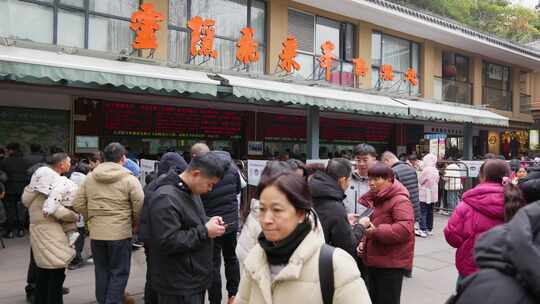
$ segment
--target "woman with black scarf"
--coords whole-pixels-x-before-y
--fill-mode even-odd
[[[323,300],[320,286],[319,263],[319,255],[323,242],[316,229],[317,219],[312,213],[312,205],[309,188],[305,179],[293,173],[283,173],[265,181],[259,185],[260,203],[260,212],[259,219],[262,229],[257,245],[251,250],[244,263],[243,273],[235,304],[250,303],[267,303],[322,304]],[[333,298],[333,304],[358,303],[365,304],[370,303],[368,292],[352,257],[341,249],[335,249],[332,257],[334,284],[335,288]]]

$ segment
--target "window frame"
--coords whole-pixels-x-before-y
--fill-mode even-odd
[[[383,63],[383,53],[384,36],[390,37],[406,41],[409,43],[409,67],[413,67],[413,61],[414,63],[413,54],[413,45],[417,44],[418,48],[418,68],[416,71],[418,80],[421,80],[421,71],[420,71],[422,64],[421,48],[421,44],[415,41],[397,36],[388,34],[378,30],[373,30],[371,35],[376,34],[380,35],[379,60],[379,64],[377,65],[373,64],[373,55],[371,62],[371,68],[372,72],[375,69],[380,72],[380,67]],[[399,74],[404,81],[405,78],[405,71],[398,71],[393,68],[394,74]],[[413,86],[408,82],[408,94],[413,96]],[[420,84],[418,84],[418,95],[421,95],[420,88]],[[381,90],[384,88],[375,86],[375,89]],[[379,73],[377,73],[377,80],[379,83]],[[371,47],[373,51],[373,41]]]
[[[347,64],[353,65],[352,60],[348,61],[346,57],[346,47],[347,25],[351,26],[353,30],[352,44],[353,46],[353,58],[358,54],[357,35],[358,31],[356,25],[350,22],[337,20],[320,15],[304,11],[299,9],[288,7],[287,12],[292,11],[313,17],[313,52],[305,51],[298,49],[297,52],[299,54],[313,57],[312,73],[311,78],[305,80],[319,80],[323,79],[317,76],[318,67],[317,60],[321,56],[317,54],[317,50],[321,48],[317,44],[317,29],[318,19],[323,18],[338,23],[339,23],[339,31],[340,49],[338,53],[339,58],[333,61],[339,63],[339,72],[340,74],[339,85],[343,87],[343,81],[342,74],[344,65]],[[353,82],[353,88],[355,85]]]
[[[470,57],[453,51],[443,51],[443,62],[442,60],[443,66],[443,70],[444,68],[444,57],[445,53],[447,54],[451,54],[453,58],[454,65],[456,66],[456,76],[452,77],[444,77],[444,74],[442,78],[458,82],[467,83],[471,83],[471,64]],[[457,73],[458,75],[457,68],[457,58],[459,57],[465,60],[467,64],[466,79],[467,80],[463,81],[457,80]]]
[[[261,42],[257,41],[259,49],[264,49],[264,54],[266,57],[268,42],[267,44],[268,36],[267,37],[268,29],[268,0],[257,0],[260,2],[264,3],[264,7],[265,15],[264,21],[265,27],[263,36],[265,41]],[[171,31],[182,32],[186,33],[188,41],[191,41],[191,30],[187,26],[187,24],[183,27],[171,24],[170,21],[170,17],[168,14],[167,27],[167,32]],[[253,0],[246,0],[247,10],[246,23],[246,27],[252,27],[251,18],[252,13]],[[190,54],[190,45],[189,43],[184,46],[185,50],[186,58],[184,58],[181,64],[190,64],[191,57]],[[193,16],[191,10],[193,0],[185,0],[187,9],[186,20],[190,20]],[[216,40],[218,39],[236,43],[238,39],[233,38],[216,34],[215,36]],[[267,72],[266,71],[266,67],[263,63],[263,73]],[[167,55],[170,57],[170,54]],[[170,33],[169,36],[170,39]]]
[[[52,8],[53,12],[53,39],[52,44],[57,45],[58,43],[58,15],[60,10],[71,12],[80,13],[84,14],[84,49],[88,49],[89,44],[90,30],[89,23],[90,25],[90,17],[93,16],[117,20],[130,22],[131,18],[90,10],[89,5],[89,0],[83,0],[83,6],[81,7],[63,3],[59,0],[52,0],[52,2],[48,2],[37,0],[17,0],[23,2],[39,5],[47,7]],[[140,6],[142,0],[137,0]]]
[[[483,80],[482,85],[485,87],[492,89],[500,90],[501,91],[512,92],[513,90],[512,80],[514,76],[512,73],[512,68],[511,66],[484,60],[483,62],[482,75]],[[496,65],[508,70],[508,75],[507,84],[506,88],[502,89],[487,85],[487,69],[488,65]],[[503,74],[504,76],[504,71]]]

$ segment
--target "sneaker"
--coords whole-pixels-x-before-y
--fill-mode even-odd
[[[80,268],[84,266],[84,262],[81,260],[75,260],[71,262],[68,267],[69,270],[75,270]]]
[[[423,238],[427,238],[428,235],[427,234],[425,231],[420,231],[418,235],[419,236]]]
[[[421,236],[422,234],[422,230],[421,230],[417,228],[416,230],[415,228],[415,235],[417,236]]]
[[[432,230],[428,230],[430,231],[427,231],[428,236],[433,236],[434,234]]]
[[[66,287],[62,287],[62,291],[63,295],[66,295],[70,293],[70,289]]]
[[[7,231],[7,233],[6,231],[2,237],[6,239],[13,239],[15,236],[13,232],[11,231]]]
[[[25,235],[25,231],[23,229],[19,229],[17,232],[17,237],[20,238],[24,237]]]

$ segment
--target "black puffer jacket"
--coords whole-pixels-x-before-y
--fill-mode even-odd
[[[199,197],[191,193],[174,170],[170,170],[167,175],[158,178],[156,188],[150,199],[149,209],[149,220],[150,236],[147,241],[150,245],[150,267],[152,286],[158,293],[169,295],[189,295],[203,292],[210,286],[212,273],[212,254],[213,246],[212,241],[209,237],[205,225],[208,220]]]
[[[525,178],[519,181],[519,186],[523,193],[524,197],[527,202],[540,201],[540,167],[534,167],[529,169],[528,176]]]
[[[29,177],[27,174],[27,170],[29,166],[27,162],[22,155],[11,156],[4,159],[0,162],[0,170],[4,171],[7,175],[8,179],[5,185],[7,194],[17,195],[21,195],[25,187],[29,181]]]
[[[413,206],[415,217],[415,221],[417,222],[420,220],[421,214],[419,198],[419,186],[418,177],[415,169],[406,163],[402,162],[398,162],[392,166],[396,179],[402,184],[406,187],[409,192],[411,202]]]
[[[490,304],[525,304],[540,303],[540,215],[540,202],[534,202],[520,210],[508,224],[498,226],[485,233],[477,242],[475,248],[476,263],[480,271],[466,278],[458,287],[458,294],[452,303],[461,304],[477,303]]]
[[[240,176],[237,168],[233,163],[229,153],[222,151],[217,151],[219,157],[222,161],[225,169],[225,173],[223,179],[219,182],[216,185],[211,192],[201,197],[203,201],[206,214],[210,217],[217,216],[221,216],[227,225],[226,233],[236,233],[238,229],[239,212],[239,208],[237,196],[241,191]]]
[[[168,184],[173,184],[177,178],[172,175],[166,174],[171,170],[178,175],[182,173],[187,168],[187,164],[182,156],[174,152],[168,152],[161,157],[157,175],[159,177],[144,187],[144,194],[145,196],[143,206],[140,215],[140,223],[138,235],[139,240],[144,242],[146,240],[150,238],[150,228],[149,224],[150,218],[150,207],[152,195],[161,185]]]
[[[356,246],[358,242],[348,221],[347,212],[343,203],[345,196],[344,192],[339,186],[336,180],[325,173],[318,171],[309,179],[309,186],[313,201],[314,208],[322,224],[326,243],[335,247],[343,249],[354,257],[356,256]]]

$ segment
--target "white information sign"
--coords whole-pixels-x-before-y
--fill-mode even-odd
[[[259,184],[262,172],[268,162],[265,160],[248,160],[248,184],[253,186],[257,186]]]

